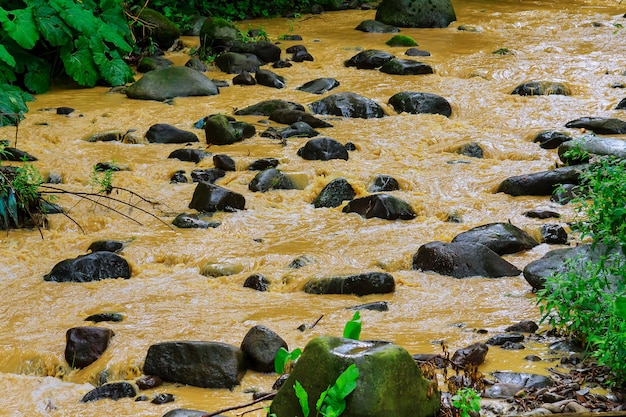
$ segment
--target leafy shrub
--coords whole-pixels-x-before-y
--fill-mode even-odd
[[[53,77],[66,73],[81,86],[94,87],[99,81],[114,86],[121,85],[133,79],[133,72],[122,57],[131,52],[131,37],[121,0],[17,0],[0,7],[0,89],[5,93],[0,99],[0,126],[17,124],[27,110],[26,102],[32,100],[32,96],[24,91],[37,94],[48,91]]]

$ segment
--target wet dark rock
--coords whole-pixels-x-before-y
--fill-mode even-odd
[[[468,157],[477,158],[483,158],[484,155],[482,147],[478,143],[474,142],[470,142],[463,145],[457,149],[457,153]]]
[[[175,219],[172,222],[173,225],[179,228],[199,228],[203,229],[214,228],[218,227],[221,223],[214,221],[209,221],[202,219],[196,214],[180,213],[182,214],[177,215]]]
[[[312,128],[308,123],[301,121],[290,124],[290,126],[278,132],[279,136],[284,139],[291,137],[306,137],[308,138],[318,136],[319,132]]]
[[[614,118],[598,117],[583,117],[578,119],[573,120],[566,123],[565,127],[572,128],[584,128],[598,134],[626,134],[626,121]]]
[[[293,45],[287,48],[286,51],[286,52],[292,54],[301,51],[307,51],[307,47],[301,44],[297,44],[299,45]]]
[[[256,79],[248,72],[245,71],[235,76],[232,81],[233,85],[256,85],[257,83]]]
[[[405,51],[405,55],[410,56],[431,56],[430,52],[416,48],[410,48]]]
[[[386,194],[374,194],[372,195],[355,199],[349,202],[342,210],[345,213],[357,213],[368,219],[374,217],[389,220],[412,220],[417,216],[409,203],[396,197]]]
[[[314,128],[319,128],[332,127],[332,124],[329,123],[316,117],[311,114],[301,110],[291,109],[280,109],[271,113],[269,119],[278,123],[291,125],[294,123],[302,121]]]
[[[249,123],[238,121],[221,114],[218,114],[205,117],[204,127],[207,144],[220,145],[226,145],[235,143],[251,137],[255,135],[256,131],[255,127]]]
[[[344,145],[334,139],[326,137],[321,137],[317,138],[314,138],[310,140],[302,147],[297,151],[297,155],[307,160],[320,160],[325,161],[333,159],[339,159],[348,160],[348,153]]]
[[[131,397],[131,398],[136,396],[135,388],[129,382],[117,382],[103,385],[92,390],[85,394],[81,400],[81,402],[89,402],[104,399],[108,399],[117,400],[121,398]]]
[[[395,290],[395,281],[392,275],[387,273],[372,272],[354,275],[325,277],[321,278],[311,278],[304,286],[304,292],[311,294],[351,294],[361,296],[372,294],[381,294],[390,293]]]
[[[146,73],[150,71],[158,69],[167,68],[173,65],[172,61],[162,56],[156,55],[142,57],[137,66],[137,72],[142,73]]]
[[[176,401],[175,400],[175,398],[173,394],[167,393],[162,393],[155,395],[151,401],[151,403],[161,405],[159,404],[163,404]]]
[[[87,248],[87,252],[110,252],[117,253],[124,249],[124,248],[129,242],[125,242],[113,240],[98,240],[91,243],[89,247]]]
[[[168,412],[161,417],[203,417],[210,413],[203,411],[186,409],[182,409],[180,408],[178,409],[174,409]]]
[[[218,17],[209,17],[204,19],[203,23],[199,31],[200,45],[200,51],[203,56],[209,56],[213,54],[223,52],[229,49],[234,43],[240,39],[240,35],[238,29],[235,24],[225,19]]]
[[[381,174],[376,174],[370,182],[367,188],[367,191],[373,193],[389,191],[395,191],[400,189],[398,181],[393,177],[389,175]]]
[[[0,160],[5,161],[20,161],[18,162],[26,161],[30,162],[39,160],[37,158],[24,151],[18,149],[13,147],[6,146],[0,154]]]
[[[315,94],[322,94],[327,92],[339,86],[340,84],[336,79],[332,78],[320,78],[308,82],[301,86],[296,89],[302,91],[303,91]]]
[[[139,9],[133,9],[133,13],[140,19],[142,25],[132,26],[133,34],[138,45],[145,46],[152,44],[157,46],[163,50],[169,49],[180,36],[180,31],[177,25],[161,13],[151,8],[143,8]]]
[[[503,334],[498,334],[488,339],[485,343],[488,345],[500,346],[508,342],[514,342],[512,343],[522,342],[524,339],[524,335],[520,333],[505,333]]]
[[[443,275],[461,278],[480,276],[490,278],[506,277],[519,275],[521,271],[516,267],[502,258],[497,254],[487,247],[479,243],[458,242],[446,243],[435,241],[421,246],[413,257],[412,269],[435,272]]]
[[[560,273],[565,272],[567,264],[574,260],[575,264],[571,266],[576,269],[581,269],[584,263],[589,261],[594,262],[598,262],[602,256],[606,256],[607,248],[602,245],[596,245],[594,249],[588,244],[577,246],[578,247],[558,249],[547,252],[543,257],[530,263],[524,268],[523,275],[527,282],[532,286],[534,290],[539,290],[544,288],[545,281],[548,276]],[[625,257],[622,253],[617,250],[608,252],[614,256]],[[617,282],[619,277],[609,277],[610,281]]]
[[[168,158],[173,159],[177,159],[182,161],[198,163],[203,159],[212,154],[199,149],[182,148],[172,151],[168,157]]]
[[[392,96],[389,100],[389,104],[393,106],[395,111],[399,113],[424,114],[439,114],[450,117],[452,111],[449,102],[444,98],[436,94],[419,92],[401,92]]]
[[[110,340],[114,334],[112,330],[107,328],[82,326],[68,329],[66,333],[66,338],[65,357],[66,361],[72,368],[79,369],[85,368],[97,360],[104,352],[107,348]]]
[[[552,95],[564,95],[568,96],[571,94],[569,88],[564,84],[560,82],[540,81],[533,81],[529,82],[526,82],[519,85],[510,93],[523,96]]]
[[[346,150],[350,151],[354,151],[358,149],[357,148],[356,145],[352,142],[346,142],[345,146]]]
[[[541,388],[553,386],[554,382],[547,376],[527,373],[505,372],[499,372],[497,371],[492,374],[500,383],[504,383],[518,385],[524,388]]]
[[[572,139],[572,137],[565,133],[557,131],[544,131],[537,134],[533,140],[534,143],[538,143],[541,148],[546,149],[554,149],[558,148],[561,144],[568,141]]]
[[[198,142],[199,140],[195,133],[183,130],[171,125],[162,123],[153,125],[149,128],[144,137],[151,143],[158,143],[162,144]]]
[[[240,348],[246,356],[246,362],[248,369],[260,372],[267,373],[274,372],[274,359],[279,349],[282,348],[289,350],[286,342],[277,333],[262,325],[256,325],[249,330],[242,341]]]
[[[253,162],[248,166],[248,170],[257,171],[261,171],[270,168],[275,168],[279,165],[279,161],[275,158],[263,158],[257,160]]]
[[[384,73],[395,75],[411,75],[432,74],[433,70],[431,66],[425,63],[418,61],[406,59],[393,58],[381,66],[380,71]]]
[[[353,188],[345,178],[336,178],[328,183],[321,191],[312,203],[315,208],[326,207],[338,207],[346,200],[352,200],[356,194]]]
[[[423,28],[445,28],[452,22],[456,20],[456,15],[450,0],[383,0],[378,6],[375,19],[386,24],[400,27]]]
[[[385,24],[376,20],[370,19],[361,22],[354,30],[359,30],[363,32],[370,33],[396,33],[400,31],[400,29],[394,26]]]
[[[185,64],[185,66],[193,69],[199,72],[206,72],[208,69],[202,60],[198,59],[200,58],[193,57],[188,60]]]
[[[387,62],[394,58],[395,56],[385,51],[371,49],[369,50],[361,51],[349,59],[344,62],[344,66],[349,67],[355,67],[358,69],[375,69],[380,67]]]
[[[556,224],[543,224],[541,230],[541,238],[543,243],[550,244],[566,244],[568,239],[568,234],[566,230],[560,225]]]
[[[511,342],[512,341],[507,341],[501,345],[501,348],[507,350],[521,350],[525,349],[525,346],[523,344],[519,343]]]
[[[201,73],[188,67],[178,66],[172,66],[172,67],[150,71],[143,76],[125,90],[127,97],[134,99],[152,100],[163,101],[177,97],[198,96],[210,96],[218,94],[219,90],[214,82]]]
[[[229,50],[232,52],[246,54],[251,54],[256,56],[263,64],[280,60],[281,52],[280,47],[269,41],[245,42],[236,40]]]
[[[294,62],[314,61],[314,57],[307,51],[297,51],[293,53],[291,60]]]
[[[236,171],[236,164],[233,158],[227,155],[223,154],[218,154],[213,156],[213,161],[215,168],[220,169],[224,171]]]
[[[131,271],[130,266],[126,260],[115,253],[103,251],[105,252],[96,252],[89,254],[76,257],[78,258],[64,260],[58,263],[53,267],[52,271],[44,276],[44,281],[67,282],[88,282],[111,278],[122,278],[127,279],[131,277]]]
[[[621,100],[615,108],[615,110],[622,110],[626,109],[626,98],[625,98]]]
[[[531,362],[537,362],[542,361],[542,358],[536,355],[532,354],[530,355],[528,355],[523,359]]]
[[[543,196],[548,196],[552,194],[556,188],[563,184],[571,184],[578,185],[581,171],[585,167],[581,166],[568,166],[550,170],[510,177],[504,180],[499,186],[496,192],[502,192],[514,196],[528,195]]]
[[[560,213],[549,210],[528,210],[530,211],[523,212],[524,216],[531,218],[543,219],[552,218],[560,218]]]
[[[484,361],[489,349],[488,344],[478,342],[463,348],[456,350],[451,358],[451,362],[460,367],[465,367],[468,365],[473,365],[477,366],[482,364]]]
[[[580,353],[584,351],[584,346],[580,341],[571,339],[567,339],[552,343],[549,347],[550,351],[557,352],[570,352]]]
[[[231,52],[226,52],[217,56],[214,62],[217,67],[223,72],[230,74],[238,74],[245,72],[253,73],[259,70],[260,66],[264,64],[255,54],[246,54]]]
[[[170,179],[170,183],[186,183],[188,182],[188,178],[186,177],[185,172],[184,170],[179,170],[174,173]]]
[[[210,168],[208,169],[194,169],[191,173],[192,182],[202,182],[213,183],[219,179],[225,176],[225,172],[223,170],[216,168]]]
[[[576,198],[580,197],[581,193],[581,189],[578,185],[570,184],[563,184],[554,191],[550,198],[550,201],[559,204],[564,205],[569,203]]]
[[[385,116],[384,109],[374,101],[358,94],[347,92],[336,93],[311,103],[309,106],[312,112],[316,114],[332,115],[341,117],[369,119],[370,118],[380,118]]]
[[[272,68],[276,68],[278,69],[283,68],[287,68],[292,67],[292,63],[288,61],[282,60],[278,60],[280,61],[277,61],[272,64]]]
[[[293,416],[302,415],[299,401],[292,388],[297,380],[307,389],[311,409],[314,409],[316,400],[322,392],[335,382],[337,377],[353,363],[360,371],[358,382],[355,389],[346,399],[346,408],[341,417],[373,416],[424,417],[437,415],[440,407],[440,394],[435,384],[424,378],[419,368],[409,353],[401,347],[390,342],[378,341],[360,341],[328,336],[321,336],[313,339],[308,343],[287,380],[270,405],[269,413],[274,413],[279,416]]]
[[[123,315],[119,313],[100,313],[98,314],[94,314],[87,317],[84,321],[90,321],[95,323],[104,322],[119,322],[123,321]]]
[[[384,312],[389,310],[389,307],[388,302],[384,301],[379,301],[377,302],[373,302],[350,307],[346,309],[353,310],[364,310]]]
[[[296,110],[304,112],[305,108],[301,105],[297,103],[278,99],[274,99],[270,100],[266,100],[239,110],[235,111],[234,115],[250,115],[269,116],[277,110]]]
[[[526,232],[510,223],[491,223],[475,227],[459,234],[453,238],[452,242],[479,243],[484,245],[499,255],[511,254],[531,249],[539,244],[535,239]]]
[[[299,269],[308,265],[311,265],[315,263],[315,260],[310,257],[311,256],[306,255],[302,255],[294,259],[288,266],[288,268],[293,269]]]
[[[68,107],[57,107],[56,112],[57,115],[68,115],[74,112],[75,110],[74,108]]]
[[[245,365],[245,355],[239,348],[225,343],[217,342],[189,341],[175,341],[154,344],[149,347],[144,363],[143,370],[146,375],[156,375],[166,381],[179,383],[206,388],[224,388],[231,389],[238,385],[246,370]]]
[[[564,162],[573,164],[579,162],[566,158],[565,155],[568,151],[577,150],[600,156],[614,156],[620,158],[626,158],[626,143],[623,139],[598,137],[594,135],[586,135],[561,144],[558,148],[558,152],[560,159]]]
[[[286,81],[284,77],[280,76],[269,70],[260,69],[256,71],[255,76],[257,83],[260,85],[266,86],[279,89],[285,88],[286,85]]]
[[[286,174],[275,168],[268,168],[258,173],[251,181],[248,186],[249,190],[255,192],[266,192],[271,190],[284,189],[282,190],[299,189],[293,180]]]
[[[263,292],[268,290],[270,283],[268,279],[264,275],[260,274],[254,274],[249,276],[248,276],[244,282],[243,287],[248,288],[254,289],[254,290]]]
[[[508,332],[532,333],[535,333],[538,329],[538,325],[534,321],[530,320],[523,320],[506,328],[505,331]]]
[[[293,34],[289,35],[285,35],[283,38],[283,40],[288,41],[302,41],[303,39],[301,35]]]
[[[139,389],[144,390],[156,388],[163,384],[162,378],[152,375],[145,375],[135,381],[136,384]]]
[[[483,398],[498,399],[510,399],[514,398],[519,391],[523,389],[523,386],[517,384],[507,383],[497,383],[485,388]]]
[[[199,182],[195,190],[191,201],[189,204],[189,208],[197,210],[201,212],[210,212],[221,211],[232,212],[236,210],[243,210],[245,207],[245,199],[243,195],[213,184],[204,182]]]

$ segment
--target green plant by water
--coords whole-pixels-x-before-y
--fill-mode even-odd
[[[452,404],[459,412],[460,417],[471,417],[473,413],[474,415],[479,413],[481,408],[481,398],[475,390],[471,388],[461,388],[451,398]]]
[[[338,417],[345,411],[346,405],[346,397],[353,392],[357,384],[356,382],[359,376],[359,371],[355,364],[351,364],[347,369],[340,374],[334,384],[321,393],[319,398],[316,403],[316,417],[320,415],[327,417]],[[310,411],[308,393],[297,380],[293,387],[300,404],[304,417],[309,417]]]
[[[613,378],[611,384],[623,387],[626,381],[626,183],[626,161],[613,157],[602,157],[590,163],[589,168],[582,172],[578,195],[572,202],[577,205],[577,220],[571,228],[579,234],[581,239],[589,241],[598,256],[594,261],[582,257],[570,259],[565,265],[561,272],[547,278],[544,289],[538,292],[538,301],[542,318],[558,330],[582,341],[590,355],[597,359],[598,364],[610,368]],[[578,149],[568,156],[579,157],[582,150]]]

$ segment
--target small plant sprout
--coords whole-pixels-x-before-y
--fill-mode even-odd
[[[285,349],[281,347],[277,352],[274,359],[275,371],[277,374],[281,374],[285,373],[285,368],[290,364],[288,363],[295,361],[302,353],[302,351],[299,347],[290,352]]]
[[[359,340],[362,324],[359,311],[356,311],[353,316],[352,319],[347,322],[344,328],[343,337],[356,340]]]
[[[460,388],[452,398],[452,404],[455,408],[459,410],[460,417],[469,417],[480,413],[480,406],[481,398],[475,390],[471,388]]]
[[[345,411],[346,405],[346,397],[353,392],[357,384],[356,382],[359,376],[359,371],[355,364],[351,364],[345,371],[341,373],[333,385],[321,393],[316,405],[316,417],[322,416],[327,417],[338,417]],[[294,385],[294,390],[300,404],[304,417],[308,417],[310,413],[308,393],[297,380]]]

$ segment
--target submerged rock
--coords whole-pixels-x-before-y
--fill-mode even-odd
[[[89,402],[104,399],[108,399],[117,400],[121,398],[131,397],[131,398],[136,396],[136,390],[129,382],[117,382],[103,385],[92,390],[85,394],[81,400],[81,402]]]
[[[172,151],[168,157],[168,158],[173,159],[177,159],[182,161],[198,163],[203,159],[211,154],[200,149],[181,148],[176,150]]]
[[[297,122],[304,122],[314,128],[319,128],[332,127],[332,124],[318,118],[311,114],[301,110],[293,109],[279,109],[271,113],[269,119],[278,123],[291,125]]]
[[[256,104],[235,111],[234,115],[260,115],[269,116],[273,113],[278,110],[296,110],[303,111],[305,110],[303,106],[297,103],[283,100],[279,99],[273,99],[260,102]]]
[[[218,227],[221,223],[214,221],[209,221],[202,219],[196,214],[181,213],[173,220],[172,224],[177,227],[186,229],[191,228],[199,228],[203,229],[214,228]]]
[[[565,95],[569,96],[571,94],[569,88],[564,84],[560,82],[542,81],[531,81],[519,85],[510,93],[525,96],[548,95]]]
[[[319,395],[337,380],[338,376],[353,363],[359,371],[356,387],[352,393],[346,397],[346,407],[341,417],[387,416],[392,417],[434,417],[440,409],[440,396],[435,383],[424,378],[416,363],[405,349],[390,342],[378,341],[361,341],[327,336],[315,337],[308,343],[290,375],[284,383],[271,404],[269,412],[281,416],[301,416],[301,407],[293,388],[296,381],[300,382],[308,394],[309,408],[314,410]]]
[[[255,192],[265,192],[276,189],[281,189],[285,190],[294,189],[299,189],[295,182],[286,174],[275,168],[269,168],[258,173],[248,185],[249,190]]]
[[[377,174],[372,179],[369,184],[367,188],[368,192],[375,193],[387,191],[395,191],[400,189],[398,181],[393,177],[389,175]]]
[[[53,267],[52,271],[44,276],[44,281],[67,282],[86,282],[95,281],[112,278],[122,278],[127,279],[131,277],[131,270],[130,266],[126,260],[120,256],[114,253],[105,251],[83,255],[73,259],[67,259],[60,262]]]
[[[381,294],[390,293],[395,290],[395,281],[392,275],[387,273],[371,272],[356,275],[340,276],[318,278],[314,278],[308,281],[304,287],[304,292],[311,294],[351,294],[361,296],[372,294]]]
[[[406,59],[393,58],[381,66],[380,71],[384,73],[395,75],[412,75],[431,74],[434,72],[431,66],[423,62]]]

